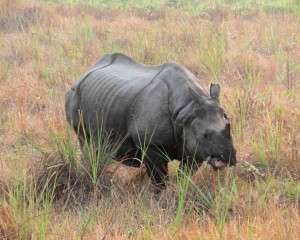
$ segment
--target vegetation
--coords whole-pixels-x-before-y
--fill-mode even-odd
[[[62,0],[0,0],[0,162],[0,239],[228,239],[298,239],[300,232],[300,69],[300,0],[255,1],[237,0],[198,1],[194,0],[140,0]],[[207,86],[212,82],[219,82],[221,86],[221,103],[232,123],[233,137],[238,153],[239,164],[235,167],[219,172],[214,172],[205,164],[191,177],[185,174],[177,175],[177,161],[170,162],[171,175],[168,188],[158,195],[145,174],[144,169],[131,169],[113,161],[119,143],[103,142],[98,153],[92,151],[93,142],[86,142],[86,154],[82,154],[74,132],[66,123],[64,108],[65,93],[74,80],[98,59],[103,53],[122,52],[145,64],[160,64],[167,61],[175,61],[187,67]]]

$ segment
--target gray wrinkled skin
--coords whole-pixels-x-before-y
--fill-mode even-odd
[[[164,187],[168,172],[167,160],[162,156],[166,154],[172,159],[177,159],[181,161],[180,167],[192,173],[209,157],[214,160],[209,162],[215,170],[222,165],[234,165],[236,161],[236,152],[233,145],[230,130],[230,125],[219,104],[220,86],[216,84],[211,84],[209,92],[199,84],[195,76],[181,65],[171,62],[156,66],[147,66],[136,62],[124,54],[117,54],[105,55],[75,82],[67,93],[66,98],[66,110],[67,120],[73,127],[78,136],[82,147],[84,143],[83,134],[84,130],[88,133],[87,138],[96,138],[101,125],[104,132],[110,133],[111,140],[123,138],[123,142],[118,154],[118,158],[127,158],[121,162],[129,166],[140,167],[141,163],[135,159],[141,157],[141,150],[145,142],[148,147],[144,161],[148,174],[154,184],[160,187]]]

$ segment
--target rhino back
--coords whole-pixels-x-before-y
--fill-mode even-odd
[[[126,121],[128,112],[132,103],[138,94],[151,83],[152,79],[162,70],[162,66],[150,67],[137,63],[125,55],[119,54],[110,55],[110,63],[103,66],[101,61],[94,65],[84,79],[82,77],[80,84],[77,83],[77,87],[76,91],[79,96],[79,104],[83,115],[83,119],[85,123],[94,134],[97,132],[103,121],[105,130],[109,131],[113,129],[117,132],[122,135],[126,134]],[[106,57],[105,62],[109,62]]]

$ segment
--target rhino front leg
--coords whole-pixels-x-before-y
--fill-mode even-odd
[[[168,163],[159,153],[159,149],[158,151],[157,147],[149,146],[147,150],[146,155],[144,161],[148,176],[149,176],[153,184],[159,188],[165,188],[167,179],[168,179]]]

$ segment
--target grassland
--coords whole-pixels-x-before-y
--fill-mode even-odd
[[[241,0],[199,1],[186,0],[152,1],[117,0],[111,1],[0,0],[0,184],[0,238],[9,239],[273,239],[298,239],[300,235],[300,19],[300,1],[245,1]],[[95,169],[83,162],[74,133],[67,126],[64,111],[64,96],[71,83],[102,55],[110,52],[123,52],[146,64],[158,64],[168,61],[175,61],[187,67],[207,86],[212,82],[219,82],[221,86],[221,102],[232,124],[233,135],[240,163],[235,167],[216,173],[204,165],[192,178],[176,179],[176,164],[171,164],[171,178],[168,188],[159,195],[155,194],[143,169],[133,169],[114,164]],[[259,170],[258,174],[246,163],[251,163]],[[95,155],[87,158],[93,160]]]

